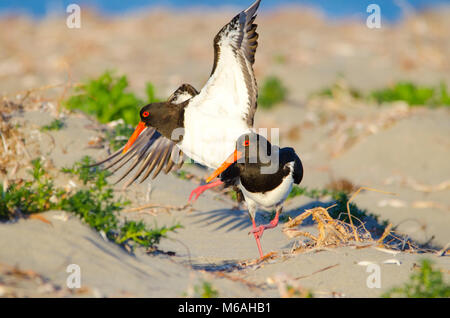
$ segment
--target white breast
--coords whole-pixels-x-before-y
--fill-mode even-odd
[[[236,146],[236,141],[241,135],[250,131],[244,120],[239,120],[232,116],[212,114],[206,113],[197,108],[190,108],[185,110],[185,129],[183,139],[179,146],[186,155],[197,162],[214,169],[218,168],[234,151]]]
[[[294,180],[291,173],[285,177],[280,185],[274,189],[270,191],[263,193],[256,193],[247,191],[239,182],[239,187],[241,190],[247,203],[248,204],[253,206],[257,205],[266,208],[274,207],[282,203],[288,196],[292,189]]]
[[[185,109],[184,125],[185,129],[183,139],[179,146],[184,153],[195,161],[214,169],[220,166],[234,151],[236,140],[243,134],[251,132],[246,119],[249,110],[248,103],[248,95],[242,73],[231,56],[227,56],[228,51],[220,58],[228,59],[230,63],[220,63],[228,67],[219,67],[210,78],[199,94],[194,97]]]

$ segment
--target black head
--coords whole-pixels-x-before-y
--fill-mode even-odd
[[[161,102],[159,103],[152,103],[145,106],[140,110],[140,120],[148,127],[153,127],[160,133],[170,140],[179,138],[180,134],[178,129],[184,127],[184,107],[186,103],[177,104],[173,104],[165,102]]]
[[[140,120],[146,124],[146,126],[150,126],[154,127],[157,120],[160,116],[159,115],[163,109],[164,107],[163,103],[152,103],[143,107],[140,111]]]
[[[244,162],[243,158],[245,158],[245,163],[254,163],[259,162],[263,159],[267,159],[272,153],[272,146],[270,142],[263,136],[253,132],[244,134],[239,137],[236,143],[236,150],[242,154],[242,159],[237,162],[242,163]],[[267,160],[262,160],[263,162],[267,162]]]

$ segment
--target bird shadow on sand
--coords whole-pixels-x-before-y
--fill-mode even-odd
[[[243,209],[219,209],[210,211],[194,213],[190,216],[196,219],[193,223],[205,226],[215,225],[214,230],[222,229],[228,232],[235,231],[250,230],[252,223],[249,217],[247,210]],[[245,268],[241,263],[247,260],[237,259],[229,259],[227,260],[208,262],[198,262],[193,261],[191,265],[193,269],[214,272],[232,272],[239,271]],[[301,214],[307,209],[320,206],[327,207],[333,203],[327,202],[314,201],[285,211],[281,214],[293,218]],[[256,215],[256,224],[264,224],[270,221],[271,212],[259,210]],[[309,226],[315,222],[309,216],[302,226]],[[281,249],[290,249],[295,240],[279,248]],[[280,226],[283,224],[286,218],[280,220]]]
[[[247,210],[243,209],[218,209],[216,210],[194,213],[190,216],[197,219],[193,224],[203,224],[203,226],[209,226],[215,223],[216,227],[213,230],[225,229],[226,232],[247,230],[253,225],[249,217]],[[302,213],[307,209],[310,209],[316,207],[327,207],[333,204],[333,201],[329,202],[313,201],[306,204],[290,209],[284,210],[281,215],[280,224],[284,223],[287,219],[287,217],[294,218]],[[256,214],[256,225],[268,223],[271,217],[271,212],[259,210]],[[307,226],[314,224],[312,217],[308,217],[302,225]]]
[[[246,210],[234,209],[219,209],[210,211],[192,213],[191,217],[198,219],[193,223],[205,226],[216,225],[214,230],[225,229],[227,233],[236,230],[243,230],[249,228],[252,224],[250,219]]]

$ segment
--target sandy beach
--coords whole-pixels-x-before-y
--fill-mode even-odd
[[[402,22],[373,30],[356,21],[328,21],[316,12],[296,7],[259,14],[258,19],[259,44],[254,69],[259,84],[268,76],[279,76],[288,89],[288,99],[270,109],[257,109],[255,128],[280,128],[280,145],[293,147],[302,160],[305,172],[301,186],[324,189],[334,182],[345,180],[355,188],[367,187],[397,194],[393,195],[364,190],[354,198],[353,203],[394,227],[396,232],[420,245],[434,249],[395,251],[372,244],[360,244],[293,251],[308,239],[302,237],[290,238],[283,231],[284,224],[263,234],[262,243],[265,253],[276,252],[275,256],[259,263],[255,241],[248,233],[252,226],[244,205],[239,206],[222,191],[206,191],[193,206],[185,207],[190,193],[211,171],[193,164],[185,164],[182,169],[192,175],[192,179],[183,179],[172,173],[123,189],[123,182],[114,186],[114,195],[130,201],[130,208],[151,204],[172,208],[121,212],[121,218],[143,220],[146,224],[171,225],[178,221],[183,227],[158,244],[159,253],[149,254],[141,247],[131,252],[107,240],[75,216],[65,211],[49,211],[41,214],[49,223],[35,218],[0,223],[0,296],[33,297],[193,297],[195,287],[205,281],[214,286],[220,297],[286,297],[286,285],[312,292],[315,297],[379,297],[391,288],[405,284],[423,258],[431,259],[449,283],[450,259],[445,251],[450,241],[450,141],[450,108],[410,107],[402,101],[379,105],[374,101],[355,98],[344,89],[342,94],[333,98],[312,95],[336,83],[367,93],[402,80],[432,86],[450,82],[450,9],[408,15]],[[0,122],[16,128],[26,149],[16,161],[7,163],[0,177],[0,184],[27,177],[31,159],[41,157],[49,171],[57,175],[55,184],[65,188],[73,179],[57,172],[88,155],[97,160],[107,157],[108,147],[105,141],[105,127],[89,116],[62,108],[62,101],[73,94],[74,86],[107,70],[127,75],[131,91],[143,97],[146,82],[152,82],[160,98],[167,98],[180,84],[187,82],[200,89],[208,78],[213,60],[212,39],[216,33],[236,12],[230,11],[200,13],[194,10],[182,13],[159,9],[124,17],[106,18],[89,11],[84,12],[82,29],[67,29],[63,17],[51,17],[38,21],[22,16],[0,18],[0,35]],[[292,219],[309,209],[334,204],[329,196],[319,200],[298,196],[285,202],[283,215]],[[80,265],[83,289],[71,290],[66,287],[68,264]],[[369,288],[367,281],[369,264],[377,264],[381,271],[381,288]],[[61,130],[44,132],[40,128],[56,118],[63,118],[65,125]],[[317,235],[317,225],[310,219],[297,229]],[[259,211],[256,222],[266,222],[270,213]],[[112,184],[120,175],[120,171],[109,178]],[[6,159],[6,151],[2,147],[0,157]]]

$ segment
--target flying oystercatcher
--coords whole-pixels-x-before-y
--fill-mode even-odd
[[[280,214],[282,210],[282,204],[290,193],[294,183],[299,184],[303,177],[303,167],[300,159],[295,152],[293,148],[286,147],[281,149],[277,146],[272,145],[267,139],[262,136],[252,132],[240,136],[236,143],[235,151],[228,158],[206,181],[209,182],[220,175],[221,181],[225,183],[225,187],[230,186],[236,186],[241,190],[247,204],[249,215],[253,224],[253,230],[250,232],[254,234],[261,258],[263,257],[260,239],[265,229],[273,228],[277,226]],[[275,206],[276,210],[275,218],[268,224],[256,227],[255,218],[255,214],[258,207],[270,208]]]
[[[140,182],[145,181],[154,170],[152,178],[156,177],[162,170],[166,173],[182,165],[184,154],[201,164],[214,169],[218,168],[233,150],[237,139],[242,135],[251,131],[257,106],[257,85],[253,70],[257,45],[258,34],[254,23],[260,0],[257,0],[248,8],[240,13],[221,29],[214,39],[214,62],[210,78],[199,93],[192,85],[185,84],[178,88],[166,102],[146,105],[140,111],[140,122],[128,142],[124,147],[96,165],[108,162],[106,169],[112,168],[116,171],[131,161],[130,165],[118,182],[127,176],[137,167],[136,173],[127,182],[125,186],[129,185],[141,176]],[[189,201],[196,194],[195,200],[206,189],[223,183],[219,181],[201,186],[192,191]]]

